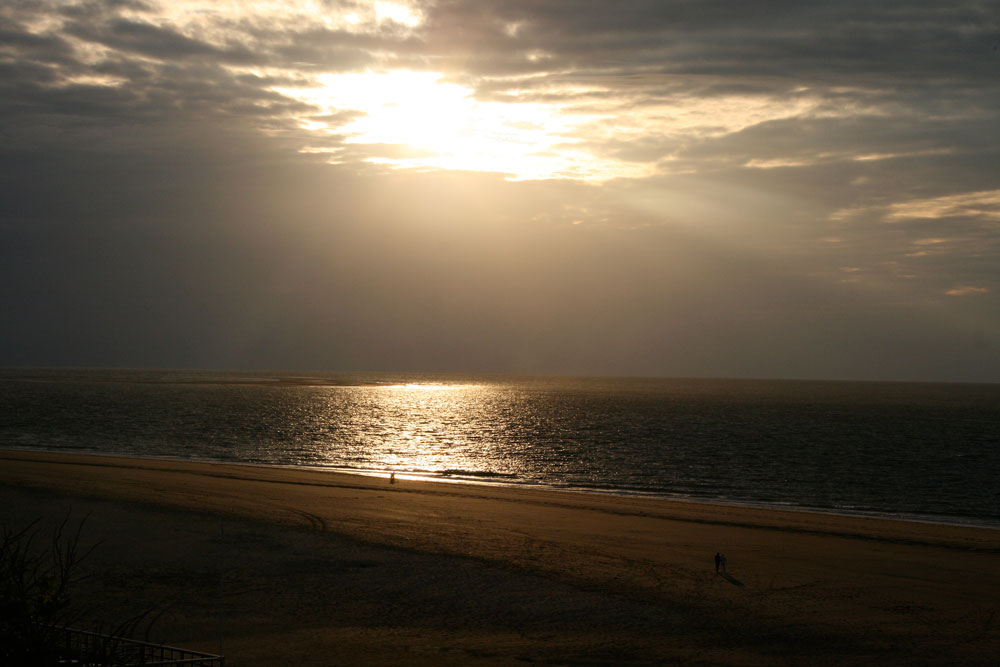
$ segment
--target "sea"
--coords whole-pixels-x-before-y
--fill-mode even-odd
[[[364,474],[483,484],[520,485],[584,492],[663,497],[673,499],[1000,527],[1000,385],[721,379],[604,378],[364,373],[317,373],[1,368],[0,373],[0,448],[320,468]]]

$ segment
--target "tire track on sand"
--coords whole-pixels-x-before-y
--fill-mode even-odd
[[[311,530],[322,532],[328,532],[328,527],[326,521],[320,516],[295,507],[277,503],[265,501],[257,501],[262,504],[296,516],[305,520]]]

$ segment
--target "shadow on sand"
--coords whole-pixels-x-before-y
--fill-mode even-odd
[[[720,572],[719,575],[734,585],[740,588],[745,588],[745,585],[740,581],[728,574],[724,572]]]

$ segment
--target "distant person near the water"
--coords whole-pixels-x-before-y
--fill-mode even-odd
[[[395,474],[393,471],[390,476],[390,484],[395,484],[396,482],[395,478]]]
[[[719,558],[719,563],[721,567],[721,573],[726,573],[727,559],[725,554],[721,554]]]
[[[715,565],[715,570],[717,573],[720,571],[721,557],[720,553],[718,551],[715,555],[714,559]]]

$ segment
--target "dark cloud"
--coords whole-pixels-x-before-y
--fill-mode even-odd
[[[83,24],[72,25],[66,30],[69,34],[92,42],[123,51],[164,60],[186,59],[192,57],[210,57],[222,61],[234,59],[240,62],[246,62],[247,54],[245,50],[240,50],[239,57],[235,58],[225,50],[185,36],[171,30],[140,22],[120,19],[115,19],[103,25]]]
[[[985,3],[882,3],[848,2],[819,5],[815,3],[671,2],[546,2],[454,3],[437,4],[430,12],[426,34],[429,47],[460,58],[461,67],[488,73],[530,71],[538,67],[524,56],[535,51],[549,54],[542,66],[555,70],[626,73],[650,70],[661,75],[735,77],[743,81],[742,85],[772,90],[773,79],[828,86],[854,84],[922,87],[932,78],[945,85],[968,85],[994,77],[996,64],[989,51],[1000,30],[995,13]],[[513,36],[504,30],[515,25]]]

